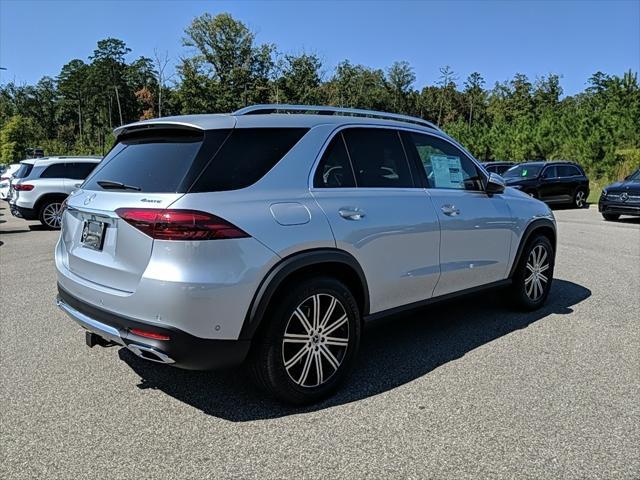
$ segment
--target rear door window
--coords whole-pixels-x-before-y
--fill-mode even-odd
[[[342,131],[355,174],[357,186],[361,188],[409,188],[414,187],[414,183],[407,159],[398,132],[394,130],[373,128],[353,128]]]
[[[40,178],[71,178],[67,176],[67,163],[58,163],[49,166],[44,170],[40,176]]]
[[[577,168],[573,166],[569,165],[563,165],[557,167],[558,171],[558,175],[561,177],[573,177],[580,176],[581,174]]]
[[[557,171],[557,167],[555,166],[550,166],[545,169],[542,175],[543,178],[550,179],[556,178],[559,176]]]
[[[80,180],[84,180],[93,170],[96,167],[97,163],[81,162],[68,163],[67,178]]]
[[[247,129],[234,129],[191,188],[189,192],[201,192],[224,191],[245,188],[257,182],[283,158],[304,135],[309,130],[305,128],[245,128]]]
[[[319,188],[352,188],[356,186],[353,170],[350,163],[343,138],[341,133],[338,133],[332,140],[325,152],[316,170],[314,178],[314,187]]]

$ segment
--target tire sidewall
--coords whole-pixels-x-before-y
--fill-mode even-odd
[[[291,403],[302,404],[314,402],[331,394],[345,379],[353,369],[359,347],[361,331],[360,314],[355,299],[346,286],[337,280],[325,276],[305,281],[295,286],[277,300],[278,304],[269,319],[269,323],[262,340],[262,354],[255,360],[266,363],[258,367],[267,369],[266,373],[272,392],[276,397]],[[313,295],[323,293],[333,295],[342,303],[348,318],[349,326],[349,344],[343,360],[337,371],[324,383],[316,387],[303,387],[295,383],[289,376],[284,366],[282,354],[282,341],[286,327],[293,312],[304,300]]]

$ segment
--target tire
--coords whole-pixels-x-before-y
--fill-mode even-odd
[[[62,205],[64,200],[62,198],[58,199],[47,200],[41,205],[38,216],[39,220],[47,229],[58,230],[61,228],[61,221]]]
[[[353,368],[359,346],[361,330],[360,314],[354,297],[344,284],[330,277],[317,277],[284,288],[284,294],[278,297],[264,329],[259,333],[249,358],[249,369],[256,383],[272,395],[284,402],[301,405],[316,402],[332,394],[346,378]],[[314,311],[319,311],[320,315],[314,315]],[[325,317],[330,309],[332,314]]]
[[[553,278],[555,254],[552,244],[547,237],[541,235],[535,237],[527,243],[513,277],[512,296],[516,308],[529,311],[538,309],[544,304],[548,296]]]
[[[574,193],[573,204],[574,208],[578,208],[579,209],[584,208],[587,204],[587,198],[586,193],[583,189],[579,189]]]
[[[616,221],[619,219],[620,215],[618,214],[609,214],[603,213],[602,215],[605,220],[608,221]]]

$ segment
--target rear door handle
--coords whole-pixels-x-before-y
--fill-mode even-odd
[[[456,216],[460,214],[460,210],[454,205],[448,204],[441,206],[441,210],[445,215],[450,216]]]
[[[351,220],[359,220],[365,217],[365,213],[357,207],[343,207],[338,210],[340,216],[346,219]]]

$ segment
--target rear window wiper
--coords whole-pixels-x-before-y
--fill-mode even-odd
[[[128,190],[141,191],[141,188],[137,186],[127,185],[121,182],[112,181],[108,180],[103,180],[95,182],[104,189],[115,189]]]

